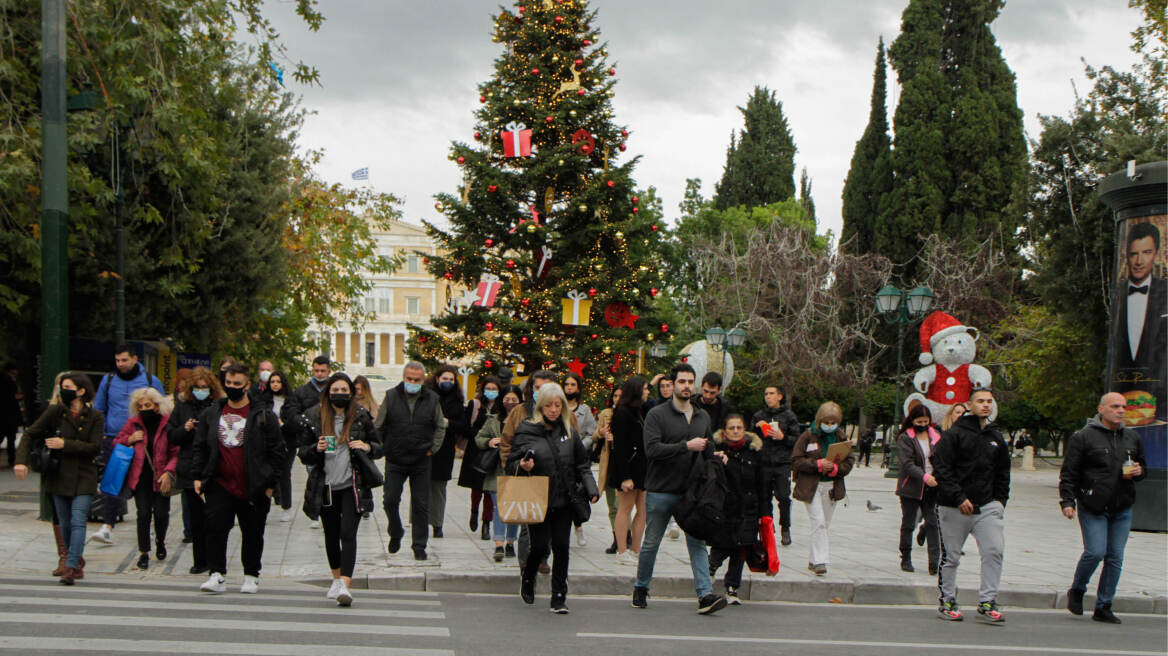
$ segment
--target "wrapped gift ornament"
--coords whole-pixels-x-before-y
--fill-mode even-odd
[[[590,310],[592,302],[586,293],[576,290],[572,290],[566,293],[567,298],[562,300],[563,310],[562,323],[565,325],[588,325]]]
[[[541,246],[535,277],[537,281],[542,281],[547,275],[549,271],[553,252],[547,244]]]
[[[482,307],[493,307],[502,284],[501,279],[496,275],[492,273],[483,273],[480,277],[477,287],[477,294],[478,298],[474,303],[475,306]]]
[[[532,153],[532,132],[524,123],[512,121],[506,124],[501,134],[504,146],[504,156],[509,158],[520,157],[529,157]]]

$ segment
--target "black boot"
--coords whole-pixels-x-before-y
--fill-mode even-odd
[[[900,569],[905,572],[915,572],[915,568],[913,566],[911,562],[911,558],[904,556],[902,556],[900,563]]]
[[[522,576],[521,579],[521,599],[527,604],[533,604],[535,599],[535,579]]]
[[[480,536],[481,540],[486,541],[491,539],[491,525],[485,519],[481,528],[481,534]]]
[[[479,527],[479,515],[477,509],[472,509],[470,514],[469,523],[469,528],[471,532],[477,531]]]
[[[1066,608],[1074,615],[1083,615],[1083,598],[1086,591],[1077,591],[1072,588],[1067,590],[1067,604]]]
[[[1116,624],[1122,624],[1121,620],[1111,611],[1111,604],[1104,604],[1101,606],[1096,608],[1092,617],[1093,620],[1101,622]]]
[[[615,537],[615,533],[613,533],[613,539],[611,545],[605,551],[605,553],[611,555],[616,554],[618,549],[617,542]]]

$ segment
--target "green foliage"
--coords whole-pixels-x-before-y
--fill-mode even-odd
[[[864,389],[860,401],[860,405],[864,414],[877,426],[891,426],[895,420],[896,414],[896,387],[894,383],[888,382],[877,382]]]
[[[722,210],[737,206],[756,207],[783,201],[795,197],[794,166],[795,144],[782,109],[782,103],[777,100],[773,91],[756,86],[745,107],[738,107],[744,118],[745,128],[739,132],[737,140],[732,133],[722,180],[716,185],[715,208]]]
[[[548,367],[562,370],[576,357],[586,363],[586,391],[595,399],[604,387],[634,372],[637,350],[671,338],[670,328],[655,315],[651,289],[663,290],[663,227],[658,201],[647,211],[631,177],[635,161],[618,162],[629,132],[611,121],[611,95],[616,79],[594,23],[596,15],[583,2],[566,5],[531,3],[514,11],[504,8],[495,18],[495,40],[507,46],[495,62],[495,76],[479,86],[483,102],[476,114],[476,142],[453,142],[450,155],[466,176],[460,194],[441,194],[436,197],[451,226],[449,230],[427,225],[444,253],[430,259],[429,271],[473,291],[482,274],[494,274],[504,282],[492,308],[449,306],[450,312],[434,319],[437,332],[412,327],[411,355],[427,362],[475,359],[480,371],[493,371],[505,363],[529,372]],[[513,121],[531,128],[534,156],[505,158],[502,131]],[[569,292],[592,293],[589,326],[563,326],[563,302]],[[605,315],[617,303],[624,303],[637,318],[634,329],[606,322]],[[554,253],[545,276],[536,275],[542,247]],[[539,213],[539,223],[532,222],[532,209]]]
[[[855,147],[842,195],[843,226],[840,246],[853,253],[869,253],[874,249],[880,201],[892,189],[891,144],[886,106],[886,65],[884,42],[880,38],[876,60],[869,118],[863,134]]]
[[[798,201],[803,211],[803,215],[815,225],[817,222],[814,201],[812,197],[812,181],[808,174],[806,167],[804,167],[801,172],[800,185],[800,189]]]

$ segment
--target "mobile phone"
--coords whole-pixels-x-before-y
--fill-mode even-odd
[[[323,491],[323,507],[331,507],[333,503],[332,493],[331,486],[326,484]]]
[[[534,459],[535,453],[533,449],[529,449],[526,453],[524,457],[524,460]]]

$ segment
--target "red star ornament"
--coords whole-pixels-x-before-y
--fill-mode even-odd
[[[628,305],[622,302],[613,302],[606,307],[604,313],[605,320],[610,327],[627,327],[631,329],[635,329],[635,323],[640,317],[632,312]]]
[[[575,359],[567,364],[567,368],[573,373],[583,378],[583,371],[588,365],[587,363],[583,362],[577,357]]]

